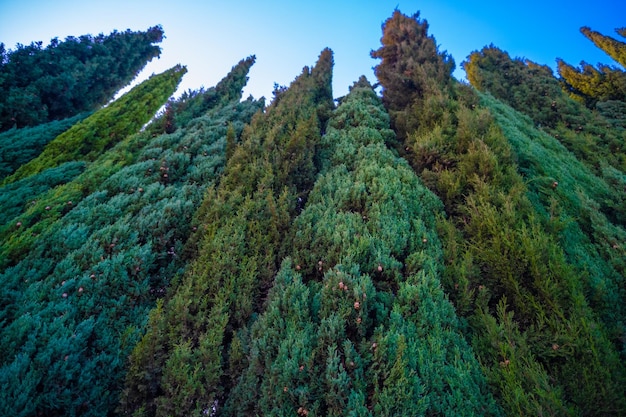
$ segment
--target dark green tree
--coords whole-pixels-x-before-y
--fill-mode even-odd
[[[133,32],[129,30],[122,32],[115,31],[108,35],[69,37],[63,42],[55,38],[44,48],[42,42],[34,42],[27,46],[18,44],[15,50],[7,50],[0,43],[0,131],[39,124],[71,117],[82,112],[95,110],[111,99],[116,92],[129,83],[150,60],[160,55],[161,49],[154,44],[162,42],[164,34],[161,26],[154,26],[143,32]]]
[[[386,145],[395,141],[386,112],[368,82],[363,77],[333,114],[321,143],[320,158],[323,167],[303,211],[295,220],[291,232],[291,256],[283,264],[268,297],[268,307],[249,330],[239,330],[231,347],[231,367],[246,367],[220,411],[225,415],[321,415],[332,416],[355,415],[492,415],[498,413],[477,361],[459,329],[460,324],[439,283],[442,268],[441,247],[434,230],[436,213],[442,209],[440,201],[422,185],[405,161],[393,155]]]
[[[194,229],[194,216],[206,189],[217,181],[223,170],[225,159],[226,134],[229,126],[238,134],[264,103],[252,100],[240,101],[247,71],[254,59],[244,60],[216,87],[193,96],[198,99],[216,98],[203,108],[176,103],[176,116],[188,121],[174,132],[153,136],[153,132],[144,131],[121,143],[91,164],[79,183],[98,182],[97,190],[82,189],[88,196],[65,205],[65,215],[51,224],[33,243],[32,248],[22,261],[4,272],[2,303],[0,348],[4,354],[0,369],[0,411],[7,415],[111,415],[118,404],[121,383],[125,377],[127,358],[141,334],[149,311],[157,298],[164,295],[172,277],[184,269],[185,261],[183,248]],[[115,169],[116,155],[124,155],[127,163]],[[96,169],[99,163],[107,168]]]

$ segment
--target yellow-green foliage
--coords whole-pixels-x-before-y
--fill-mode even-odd
[[[23,207],[21,212],[0,227],[0,270],[9,265],[17,263],[31,248],[34,241],[41,238],[41,234],[49,233],[54,222],[68,212],[83,198],[91,192],[103,181],[122,167],[132,162],[133,151],[141,148],[150,137],[144,134],[134,134],[150,118],[175,90],[186,70],[181,67],[176,67],[161,74],[152,77],[133,89],[119,100],[102,109],[80,123],[81,128],[71,128],[52,141],[39,157],[24,165],[13,175],[7,178],[6,183],[2,188],[10,188],[12,182],[24,177],[28,178],[46,169],[75,159],[79,161],[92,161],[87,169],[72,181],[40,193],[36,190],[24,200],[30,202]],[[87,154],[81,155],[71,151],[58,153],[48,150],[53,143],[57,143],[53,149],[68,147],[70,143],[75,143],[78,149],[83,149]],[[80,140],[107,143],[114,148],[106,152],[103,147],[97,153]],[[82,137],[78,134],[88,127],[98,126],[107,126],[86,137]],[[145,96],[149,104],[145,106],[140,104]],[[52,160],[49,155],[57,155]]]
[[[624,202],[623,190],[626,185],[624,178],[626,171],[626,124],[626,103],[615,100],[597,102],[594,109],[588,109],[582,104],[570,98],[561,88],[559,81],[555,79],[550,68],[517,59],[511,59],[507,53],[489,45],[478,52],[473,52],[464,64],[468,79],[477,90],[489,93],[519,111],[529,116],[537,128],[550,134],[559,141],[569,150],[597,176],[603,178],[613,189],[611,198],[614,212],[611,217],[618,222],[626,225],[626,206]],[[612,174],[614,170],[621,171],[618,175]]]
[[[136,132],[154,116],[157,111],[172,94],[186,71],[184,67],[177,66],[161,74],[154,76],[137,86],[114,102],[103,108],[84,120],[74,125],[50,142],[39,156],[21,167],[12,175],[5,180],[4,185],[37,173],[47,168],[54,167],[66,162],[79,160],[94,161],[104,152],[129,135]]]
[[[593,106],[599,101],[615,100],[626,101],[626,72],[622,69],[608,65],[598,64],[597,69],[591,65],[583,62],[580,69],[567,64],[563,60],[558,60],[558,71],[564,84],[565,89],[575,98]],[[581,27],[581,33],[616,61],[624,68],[626,68],[626,43],[602,34],[587,27]],[[623,33],[617,29],[618,35]]]

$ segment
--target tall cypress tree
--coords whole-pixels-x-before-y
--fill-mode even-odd
[[[225,160],[226,133],[230,125],[237,135],[263,104],[253,100],[240,101],[247,72],[255,59],[244,60],[215,88],[193,95],[193,100],[207,103],[203,106],[174,102],[177,112],[173,117],[188,120],[174,132],[153,136],[156,128],[134,136],[133,144],[122,151],[129,163],[99,178],[97,190],[83,190],[90,195],[66,205],[68,212],[45,231],[26,257],[2,276],[5,289],[3,300],[1,349],[6,354],[0,368],[0,384],[19,381],[5,388],[0,396],[0,410],[7,415],[42,413],[48,415],[108,415],[117,407],[120,382],[124,379],[127,357],[137,340],[149,309],[157,297],[163,296],[171,278],[184,267],[184,246],[193,229],[193,216],[207,187],[214,183],[222,172]],[[94,173],[96,164],[113,165],[115,158],[100,158],[86,171]],[[37,365],[46,359],[49,368],[42,369]],[[118,146],[108,153],[119,152]]]
[[[396,140],[389,126],[389,118],[368,82],[362,77],[333,114],[321,143],[320,158],[322,169],[303,211],[295,220],[290,235],[291,248],[270,292],[266,310],[252,326],[249,332],[244,329],[235,335],[229,358],[232,368],[246,367],[221,411],[225,415],[314,415],[339,416],[451,414],[460,415],[492,415],[498,412],[487,389],[477,361],[460,333],[453,306],[447,301],[440,286],[441,248],[434,229],[436,213],[441,210],[441,203],[418,180],[405,161],[393,155],[386,145]]]
[[[528,197],[526,181],[517,173],[516,155],[488,109],[482,107],[479,97],[469,87],[447,80],[432,68],[446,68],[447,56],[438,52],[429,59],[423,59],[424,50],[436,51],[436,43],[424,33],[425,22],[396,13],[385,24],[381,48],[372,55],[383,59],[375,71],[380,74],[384,97],[393,103],[395,97],[416,97],[411,103],[386,104],[396,111],[389,114],[402,120],[395,128],[410,127],[404,134],[403,150],[422,179],[443,201],[448,218],[439,222],[438,229],[442,235],[446,265],[443,282],[459,313],[467,318],[473,347],[496,393],[496,397],[507,414],[556,414],[620,415],[625,406],[620,389],[609,388],[623,385],[625,373],[615,346],[585,297],[583,278],[572,269],[558,244],[558,227],[544,223]],[[441,87],[432,93],[422,88],[411,91],[407,86],[428,85],[431,78],[430,85]],[[542,192],[549,193],[558,185],[543,178]],[[439,65],[429,63],[440,60]]]
[[[70,161],[91,161],[89,168],[73,181],[53,188],[40,195],[34,194],[27,197],[33,202],[24,208],[16,218],[0,227],[0,270],[16,263],[31,250],[33,243],[44,235],[50,232],[49,228],[61,217],[71,210],[77,202],[96,189],[99,184],[129,162],[133,155],[132,150],[142,138],[134,135],[151,118],[173,93],[187,69],[179,65],[145,81],[117,100],[61,134],[52,141],[39,156],[21,167],[12,175],[5,179],[5,187],[20,178],[25,178]]]
[[[108,35],[69,37],[63,42],[55,38],[44,48],[42,42],[34,42],[26,46],[18,44],[15,50],[8,50],[0,43],[0,132],[15,127],[34,126],[45,122],[67,118],[86,111],[92,111],[112,98],[115,93],[130,82],[149,61],[160,55],[161,49],[154,44],[162,42],[164,32],[160,26],[154,26],[143,32],[133,32],[129,30],[120,33],[115,31]]]
[[[327,49],[322,52],[314,68],[305,67],[301,75],[262,113],[257,115],[244,130],[241,138],[228,162],[219,186],[208,191],[197,217],[199,236],[196,240],[198,256],[188,267],[169,297],[151,313],[147,333],[133,352],[121,409],[124,413],[140,415],[182,415],[209,413],[215,404],[222,404],[241,368],[226,368],[230,350],[235,348],[234,333],[248,324],[253,315],[260,311],[279,266],[285,237],[297,209],[298,199],[305,199],[315,179],[315,149],[332,107],[331,79],[332,75],[332,52]]]

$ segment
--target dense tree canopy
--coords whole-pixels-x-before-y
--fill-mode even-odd
[[[10,192],[16,188],[10,185],[21,179],[29,180],[40,174],[45,175],[46,170],[56,168],[70,162],[89,162],[89,168],[71,182],[48,189],[42,194],[27,194],[34,190],[22,189],[21,201],[28,201],[27,205],[19,205],[19,200],[12,200],[11,204],[17,204],[19,214],[12,220],[0,226],[0,270],[19,261],[29,251],[36,240],[42,240],[41,235],[46,236],[56,221],[71,209],[83,198],[98,188],[101,182],[132,161],[133,154],[142,139],[133,136],[157,111],[174,91],[186,71],[184,67],[176,66],[141,83],[119,99],[67,130],[50,142],[38,157],[21,166],[14,174],[6,178],[0,190]]]
[[[116,408],[127,357],[136,341],[147,312],[157,297],[163,296],[169,282],[184,266],[183,247],[192,231],[192,219],[206,189],[219,178],[224,165],[226,138],[229,128],[239,135],[244,126],[261,107],[263,103],[250,100],[239,103],[247,72],[253,62],[253,58],[243,61],[216,87],[195,95],[193,99],[207,103],[203,106],[184,106],[184,100],[175,101],[176,117],[189,118],[186,127],[153,138],[137,151],[132,163],[108,175],[95,191],[81,201],[73,201],[70,211],[52,225],[35,241],[29,254],[17,265],[5,271],[1,279],[4,284],[3,305],[11,306],[1,316],[2,329],[1,348],[5,354],[0,371],[0,384],[4,387],[0,400],[5,415],[30,415],[35,412],[47,415],[106,415]],[[47,371],[38,366],[44,361],[49,362]],[[139,135],[151,137],[152,133],[145,132]]]
[[[275,86],[271,103],[241,96],[255,56],[241,60],[215,87],[173,95],[187,68],[180,65],[152,77],[105,107],[101,106],[159,51],[162,29],[65,39],[0,52],[0,415],[23,416],[368,416],[439,415],[626,416],[626,107],[621,69],[605,66],[561,67],[561,80],[547,66],[513,58],[492,44],[472,53],[463,64],[471,85],[453,79],[454,59],[439,49],[426,20],[396,11],[383,23],[381,46],[373,52],[378,90],[363,76],[334,105],[332,91],[333,53],[328,48],[287,87]],[[624,43],[583,27],[586,36],[624,66]]]
[[[518,171],[517,159],[535,158],[512,144],[519,135],[532,135],[532,124],[514,132],[506,126],[500,127],[491,106],[482,107],[479,96],[468,87],[442,77],[442,71],[429,72],[421,69],[425,51],[436,51],[436,42],[424,32],[425,23],[396,12],[384,26],[383,47],[372,54],[383,59],[375,73],[401,70],[400,75],[382,77],[383,100],[394,102],[397,97],[414,98],[388,105],[397,111],[389,113],[402,121],[395,125],[410,128],[404,135],[404,152],[422,178],[443,200],[448,218],[440,221],[446,263],[444,283],[460,314],[467,317],[472,344],[506,414],[553,414],[616,415],[626,407],[621,389],[626,373],[618,352],[623,351],[623,319],[619,313],[611,318],[608,332],[597,314],[604,318],[608,310],[623,303],[623,268],[618,260],[615,274],[593,273],[580,263],[573,269],[559,244],[561,232],[555,222],[568,220],[560,217],[560,186],[558,177],[538,176],[525,180]],[[515,100],[518,91],[494,80],[489,79],[502,94]],[[609,222],[597,228],[615,239],[624,233]],[[537,183],[531,188],[542,194],[540,207],[534,206],[527,184],[530,180]],[[436,52],[429,60],[441,62],[425,68],[446,68],[447,56]],[[502,78],[511,79],[510,84],[522,83],[504,66]],[[430,85],[440,87],[429,91],[418,87],[414,93],[407,86]],[[575,243],[578,256],[587,249],[583,240]],[[386,43],[386,39],[399,39],[401,46]],[[509,123],[520,117],[508,114]],[[533,165],[553,162],[533,160]],[[551,214],[550,220],[543,220],[546,212]],[[514,68],[519,64],[504,60]],[[468,79],[476,77],[468,71]]]
[[[0,131],[45,123],[74,116],[79,113],[93,110],[109,101],[117,91],[129,83],[150,60],[160,55],[161,49],[154,44],[162,42],[164,34],[161,26],[154,26],[143,32],[115,31],[108,35],[69,37],[62,41],[55,38],[45,48],[42,42],[33,42],[29,45],[18,44],[15,50],[6,50],[4,45],[0,43]]]
[[[121,409],[125,414],[167,416],[209,413],[213,405],[223,402],[242,371],[241,364],[228,365],[238,347],[236,332],[246,327],[253,316],[261,311],[287,246],[285,238],[300,201],[305,200],[315,179],[315,150],[332,108],[331,78],[332,74],[332,52],[327,49],[322,52],[316,65],[311,68],[305,67],[301,75],[262,113],[257,114],[244,130],[229,159],[219,186],[208,190],[196,218],[199,236],[195,237],[196,247],[188,250],[198,253],[168,297],[151,313],[147,333],[133,352]]]

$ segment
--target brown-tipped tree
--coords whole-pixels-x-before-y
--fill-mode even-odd
[[[375,51],[370,52],[372,57],[383,60],[375,69],[375,75],[385,90],[383,101],[392,119],[393,126],[401,140],[405,138],[407,133],[418,128],[419,124],[415,118],[408,115],[415,113],[419,108],[432,106],[441,107],[439,101],[443,99],[440,92],[451,82],[451,75],[455,66],[454,60],[445,52],[439,52],[432,36],[428,36],[428,25],[427,21],[419,19],[419,12],[407,20],[401,12],[396,10],[391,18],[385,21],[383,35],[381,39],[382,47]],[[410,61],[403,58],[407,56],[411,56]]]
[[[383,88],[383,100],[388,107],[396,129],[401,130],[402,148],[424,182],[443,200],[447,217],[439,222],[446,265],[443,282],[460,315],[467,318],[473,346],[498,400],[508,415],[620,415],[626,409],[622,389],[625,373],[615,346],[585,298],[581,274],[577,274],[565,258],[554,223],[544,224],[528,195],[528,186],[517,170],[516,161],[527,155],[516,155],[512,143],[520,136],[529,135],[529,130],[505,134],[492,109],[481,106],[481,99],[474,90],[456,82],[444,70],[451,67],[446,54],[438,52],[434,39],[425,32],[426,22],[396,12],[383,26],[382,47],[371,55],[383,59],[375,71]],[[542,193],[553,193],[558,184],[552,181],[544,186]],[[536,66],[537,73],[545,72],[542,67]]]

